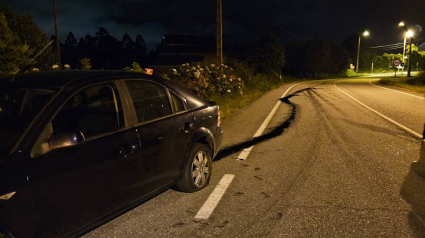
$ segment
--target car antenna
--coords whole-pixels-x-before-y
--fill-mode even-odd
[[[22,73],[25,68],[33,61],[44,51],[45,51],[47,47],[51,45],[53,42],[53,40],[51,40],[41,51],[26,64],[18,73]]]

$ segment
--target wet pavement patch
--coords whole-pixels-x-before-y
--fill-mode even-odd
[[[261,193],[265,198],[269,198],[271,196],[267,194],[268,193],[262,192]]]
[[[185,225],[187,223],[181,222],[179,222],[171,226],[174,228],[181,227]]]
[[[223,228],[230,222],[226,220],[226,222],[225,220],[222,224],[214,226],[212,227],[216,228]]]

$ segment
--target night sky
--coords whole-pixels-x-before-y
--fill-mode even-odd
[[[371,35],[369,40],[375,45],[389,44],[402,42],[404,32],[396,26],[400,20],[405,21],[409,27],[419,26],[425,26],[425,0],[395,1],[381,0],[253,0],[223,0],[223,35],[225,44],[256,42],[260,37],[268,33],[275,33],[285,45],[317,37],[320,37],[340,44],[344,39],[366,29],[370,31]],[[121,40],[123,33],[127,33],[135,40],[136,34],[142,34],[149,48],[154,48],[161,40],[163,34],[209,34],[215,36],[216,26],[216,0],[185,0],[181,1],[171,0],[89,0],[57,0],[60,37],[63,43],[65,36],[71,30],[77,38],[89,34],[94,35],[99,27],[105,27],[110,34]],[[0,3],[10,4],[14,10],[20,13],[31,12],[37,24],[49,35],[54,35],[54,25],[51,0],[0,0]],[[419,28],[415,27],[416,38],[425,39],[424,33],[418,33]]]

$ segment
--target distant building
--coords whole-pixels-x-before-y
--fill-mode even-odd
[[[164,35],[161,43],[157,49],[157,55],[150,67],[154,68],[157,67],[178,67],[185,63],[200,62],[215,63],[216,59],[216,44],[215,40],[212,36],[198,35]]]

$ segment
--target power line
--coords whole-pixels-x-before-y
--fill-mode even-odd
[[[299,40],[301,40],[308,41],[312,39],[313,38],[307,39],[305,39],[297,36],[291,33],[285,29],[280,26],[278,26],[279,28],[289,35]]]
[[[401,47],[388,48],[384,48],[374,49],[376,51],[389,51],[399,49],[403,49],[402,45]]]
[[[396,44],[391,44],[387,45],[375,46],[369,48],[380,48],[387,47],[396,46],[403,45],[403,43],[394,43]]]

